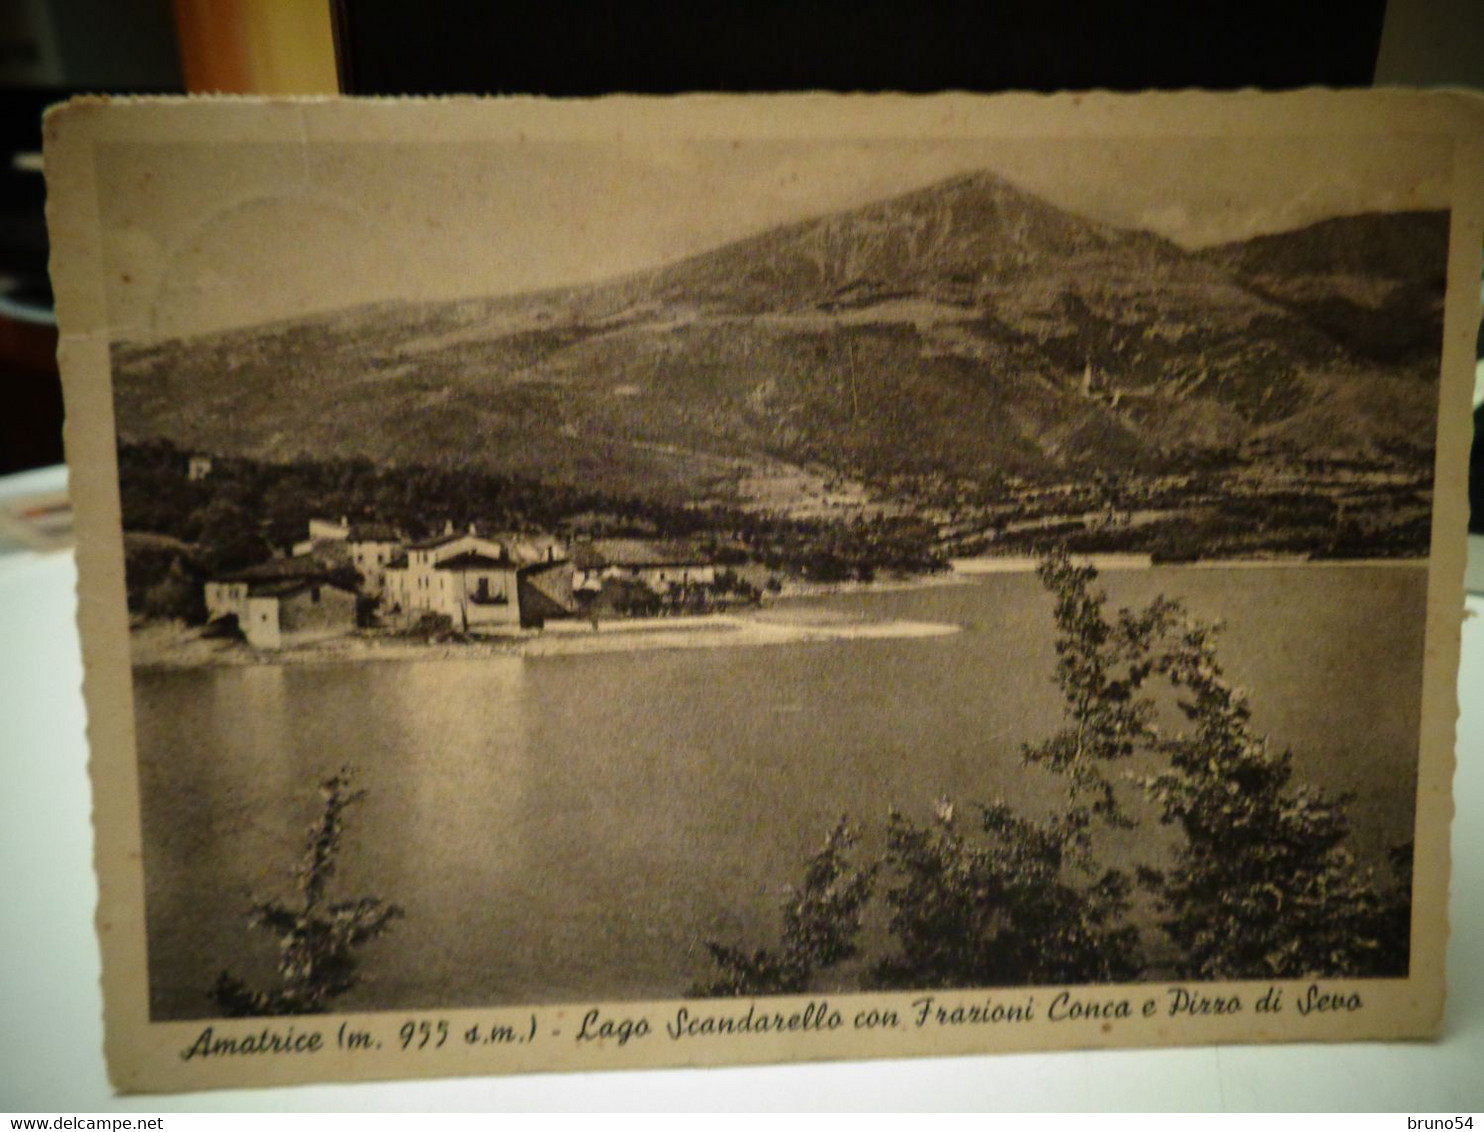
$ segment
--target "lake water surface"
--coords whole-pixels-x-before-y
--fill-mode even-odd
[[[1021,763],[1019,748],[1059,726],[1050,601],[1032,575],[996,575],[962,585],[811,599],[796,604],[871,617],[958,622],[965,631],[948,637],[490,660],[277,665],[135,672],[152,1008],[155,1018],[209,1017],[208,990],[224,966],[267,984],[275,952],[272,938],[245,927],[253,897],[289,896],[306,829],[318,814],[317,781],[348,764],[368,797],[351,811],[335,895],[375,895],[404,906],[407,918],[365,952],[367,981],[344,1004],[346,1010],[677,997],[708,970],[706,939],[761,946],[777,939],[779,899],[838,816],[848,812],[877,846],[890,807],[924,819],[940,795],[965,803],[1002,796],[1030,815],[1043,815],[1062,794],[1059,780]],[[1413,817],[1426,568],[1341,566],[1228,569],[1164,568],[1103,576],[1114,604],[1139,604],[1160,593],[1183,598],[1195,615],[1227,621],[1220,654],[1229,677],[1249,690],[1258,729],[1294,751],[1299,778],[1351,793],[1356,850],[1368,861],[1410,836]],[[1158,858],[1166,835],[1150,822],[1122,844],[1129,860]]]

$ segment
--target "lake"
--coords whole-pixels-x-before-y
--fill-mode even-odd
[[[319,814],[318,780],[348,764],[368,796],[352,810],[332,896],[374,895],[403,905],[407,917],[364,952],[366,981],[342,1002],[345,1010],[679,997],[708,970],[707,939],[758,947],[776,942],[783,892],[842,812],[866,827],[867,846],[878,847],[889,808],[926,820],[939,796],[967,804],[1001,796],[1030,816],[1044,816],[1063,794],[1060,779],[1021,764],[1020,747],[1059,726],[1050,601],[1032,575],[989,575],[963,584],[779,602],[874,618],[957,622],[965,631],[944,637],[541,657],[135,671],[152,1013],[157,1019],[211,1016],[208,990],[223,967],[266,985],[272,973],[275,941],[245,924],[254,897],[289,897],[306,830]],[[1354,848],[1369,861],[1412,834],[1426,567],[1340,565],[1260,568],[1162,568],[1103,575],[1114,605],[1177,595],[1198,616],[1226,621],[1220,654],[1228,676],[1251,694],[1256,728],[1294,751],[1298,778],[1353,795]],[[1114,847],[1127,861],[1159,858],[1167,832],[1149,822]]]

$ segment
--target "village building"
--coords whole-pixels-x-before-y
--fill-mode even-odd
[[[571,617],[577,609],[573,585],[573,564],[565,558],[526,564],[517,571],[517,596],[520,624],[526,628],[539,628],[548,620]]]
[[[390,560],[383,569],[382,607],[389,612],[413,615],[419,612],[442,612],[439,592],[443,587],[434,571],[438,563],[461,554],[478,554],[497,561],[504,555],[500,545],[475,534],[454,532],[450,527],[444,534],[406,544],[404,551]]]
[[[320,518],[309,518],[307,538],[294,544],[291,549],[292,556],[301,557],[316,554],[330,558],[338,562],[349,562],[350,556],[348,542],[351,530],[350,522],[344,516],[339,521]]]
[[[607,581],[615,580],[641,584],[657,594],[663,595],[678,587],[715,584],[716,566],[693,546],[682,540],[595,539],[573,546],[574,587],[577,591],[590,594],[599,592]]]
[[[508,532],[489,534],[489,539],[502,545],[509,556],[521,566],[559,562],[567,559],[566,543],[552,535]]]
[[[206,582],[204,596],[210,621],[231,617],[255,647],[270,648],[349,631],[357,625],[357,596],[377,597],[382,613],[411,623],[424,613],[442,616],[461,632],[538,627],[551,618],[570,616],[576,611],[571,566],[562,543],[551,536],[518,534],[484,535],[474,523],[459,533],[449,523],[441,535],[409,543],[388,525],[311,519],[308,539],[295,546],[295,552]],[[353,567],[360,579],[358,590],[350,588],[347,567]]]
[[[215,620],[228,616],[236,616],[240,623],[246,619],[248,598],[254,588],[290,581],[328,581],[328,571],[324,565],[308,557],[295,558],[277,558],[226,574],[205,583],[204,596],[209,620]]]
[[[213,468],[212,457],[202,454],[194,454],[188,457],[187,470],[188,481],[193,482],[203,481],[211,475]]]
[[[427,592],[430,611],[449,617],[454,626],[462,631],[495,626],[519,626],[520,618],[517,596],[517,565],[501,551],[497,557],[478,550],[467,550],[437,561],[432,567]]]
[[[537,625],[552,617],[571,615],[575,607],[571,594],[571,568],[560,542],[549,537],[506,534],[489,536],[478,533],[478,526],[471,524],[463,534],[448,527],[443,535],[407,544],[404,551],[388,561],[382,571],[381,606],[386,612],[414,620],[421,612],[446,616],[460,631]]]
[[[383,524],[362,523],[350,525],[346,541],[351,564],[362,578],[361,591],[369,596],[379,596],[383,593],[386,568],[403,554],[405,542],[399,531]]]
[[[238,622],[249,644],[259,649],[278,649],[340,637],[356,627],[357,594],[332,583],[290,581],[262,587],[248,595],[246,620]]]
[[[352,631],[357,624],[356,593],[332,582],[325,566],[311,557],[273,559],[207,582],[203,590],[209,619],[214,622],[231,616],[249,643],[257,648],[274,649],[336,637]]]
[[[204,599],[208,621],[216,621],[228,617],[236,617],[240,623],[246,616],[250,584],[233,576],[207,581],[204,586]]]

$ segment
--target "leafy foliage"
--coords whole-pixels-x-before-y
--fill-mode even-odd
[[[791,890],[783,905],[783,929],[781,943],[775,950],[759,949],[749,952],[714,942],[706,943],[717,969],[715,979],[691,988],[694,995],[717,996],[746,996],[805,992],[815,974],[857,956],[862,910],[872,894],[877,866],[855,869],[849,853],[856,845],[857,835],[843,816],[827,837],[824,846],[808,861],[802,886]]]
[[[193,516],[193,523],[198,529],[199,558],[208,574],[217,575],[250,566],[267,558],[270,553],[269,546],[257,532],[256,524],[248,508],[228,498],[217,498]]]
[[[1274,750],[1251,727],[1247,697],[1226,681],[1216,655],[1217,628],[1188,617],[1179,603],[1160,597],[1138,612],[1125,609],[1108,618],[1104,593],[1093,588],[1096,572],[1055,552],[1039,565],[1040,578],[1056,599],[1058,681],[1068,705],[1068,725],[1045,743],[1025,749],[1025,756],[1071,778],[1071,804],[1064,819],[1077,830],[1081,849],[1090,850],[1090,818],[1095,815],[1120,826],[1129,824],[1106,768],[1145,750],[1163,758],[1169,769],[1141,779],[1143,793],[1184,836],[1168,872],[1140,869],[1163,910],[1162,927],[1178,951],[1182,977],[1235,979],[1396,973],[1405,970],[1409,897],[1384,894],[1344,847],[1349,831],[1345,799],[1293,781],[1292,755]],[[1155,702],[1149,681],[1165,677],[1192,728],[1177,735],[1163,735],[1153,722]],[[1078,801],[1087,792],[1094,796],[1090,808]]]
[[[189,624],[198,624],[205,621],[207,613],[200,582],[186,566],[180,557],[176,557],[162,578],[144,590],[140,611],[153,618],[181,620]]]
[[[1369,872],[1361,870],[1344,845],[1348,834],[1347,799],[1293,781],[1292,753],[1273,749],[1251,726],[1251,711],[1245,695],[1226,680],[1215,653],[1215,628],[1190,621],[1164,662],[1174,686],[1183,690],[1179,705],[1191,728],[1156,744],[1169,761],[1169,770],[1145,779],[1145,790],[1161,808],[1163,822],[1177,825],[1185,836],[1166,875],[1153,877],[1165,915],[1163,928],[1180,950],[1184,977],[1242,979],[1405,973],[1407,939],[1399,924],[1410,920],[1410,875],[1405,876],[1406,894],[1384,895]]]
[[[1190,618],[1179,603],[1160,596],[1142,609],[1109,612],[1094,569],[1054,552],[1039,565],[1039,578],[1055,599],[1057,682],[1067,707],[1064,726],[1044,742],[1023,747],[1023,759],[1067,778],[1067,804],[1041,823],[1015,814],[1002,802],[978,807],[979,821],[965,826],[950,801],[940,799],[933,822],[922,826],[893,811],[882,858],[854,877],[885,873],[890,953],[869,967],[869,982],[884,989],[1123,982],[1142,975],[1141,935],[1129,920],[1134,885],[1123,872],[1098,866],[1098,827],[1130,827],[1130,802],[1142,799],[1182,835],[1164,872],[1139,864],[1136,874],[1153,893],[1180,978],[1213,979],[1398,976],[1407,972],[1410,934],[1411,846],[1391,851],[1395,884],[1386,888],[1348,852],[1348,800],[1295,780],[1291,752],[1275,750],[1253,730],[1247,697],[1226,680],[1216,654],[1217,627]],[[787,919],[782,949],[749,953],[709,944],[722,976],[696,993],[751,994],[801,992],[830,949],[804,946],[799,924],[807,922],[812,940],[856,940],[868,884],[846,901],[800,900],[809,915]],[[835,885],[845,873],[832,843],[814,862],[806,888]],[[1161,730],[1158,707],[1171,698],[1189,724],[1175,734]],[[1113,772],[1137,756],[1158,761],[1159,770],[1141,777]]]
[[[295,873],[298,902],[291,904],[273,899],[254,904],[248,922],[250,927],[265,929],[277,937],[279,949],[278,971],[282,985],[270,990],[255,990],[230,972],[222,971],[209,997],[228,1017],[322,1013],[359,982],[358,949],[387,932],[394,920],[404,917],[402,908],[373,897],[331,903],[327,897],[329,882],[334,876],[343,833],[345,811],[364,797],[364,791],[352,789],[348,769],[321,782],[324,805],[320,818],[309,828],[305,853]]]
[[[1157,646],[1180,612],[1179,604],[1160,597],[1143,611],[1121,610],[1113,622],[1103,613],[1107,595],[1092,586],[1097,574],[1092,566],[1074,564],[1064,552],[1056,551],[1041,560],[1037,575],[1055,598],[1057,681],[1066,703],[1068,724],[1049,739],[1022,749],[1026,763],[1041,763],[1069,778],[1071,799],[1067,820],[1077,828],[1079,846],[1087,847],[1086,827],[1091,814],[1123,827],[1129,824],[1107,771],[1107,764],[1125,760],[1155,740],[1153,700],[1144,690],[1145,683],[1161,664]],[[1081,800],[1091,794],[1090,806]]]
[[[1088,888],[1067,883],[1067,867],[1076,851],[1074,828],[1062,823],[1036,824],[1016,816],[1002,803],[981,807],[980,839],[972,840],[960,831],[952,804],[940,800],[932,826],[921,828],[895,812],[890,817],[886,862],[900,880],[885,896],[892,911],[889,928],[899,951],[874,967],[873,981],[885,988],[990,986],[1115,981],[1135,976],[1137,933],[1122,924],[1131,885],[1123,875],[1111,869]]]

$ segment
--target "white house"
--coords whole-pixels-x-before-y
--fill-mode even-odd
[[[488,536],[490,541],[499,543],[510,557],[520,565],[525,566],[563,561],[567,558],[566,544],[560,539],[552,535],[503,532]]]
[[[476,550],[466,550],[436,562],[432,568],[429,590],[432,611],[448,616],[455,627],[464,630],[486,626],[518,626],[520,621],[518,597],[518,566],[506,555],[493,556]]]
[[[439,536],[407,544],[404,551],[388,561],[382,571],[381,606],[386,611],[412,620],[424,611],[444,615],[460,630],[539,623],[544,619],[572,612],[570,569],[562,543],[548,536],[511,534],[480,535],[472,524],[464,534],[448,530]],[[531,608],[523,618],[522,592]],[[523,571],[528,576],[523,590],[521,583]]]
[[[352,564],[362,578],[362,592],[377,597],[383,592],[387,567],[402,555],[405,542],[399,531],[383,524],[361,523],[350,526],[346,540]]]
[[[320,518],[309,518],[308,523],[308,537],[293,545],[291,552],[293,556],[298,557],[329,549],[337,549],[345,544],[349,539],[351,528],[347,519],[343,517],[339,521]]]
[[[389,561],[383,571],[382,608],[412,617],[423,611],[450,615],[456,626],[507,620],[518,623],[518,611],[514,611],[516,566],[500,544],[473,534],[448,533],[406,545],[405,553]],[[512,611],[507,619],[503,614],[495,595],[502,595]],[[440,564],[460,558],[458,565],[439,571]],[[475,611],[472,618],[468,615],[471,606]]]

